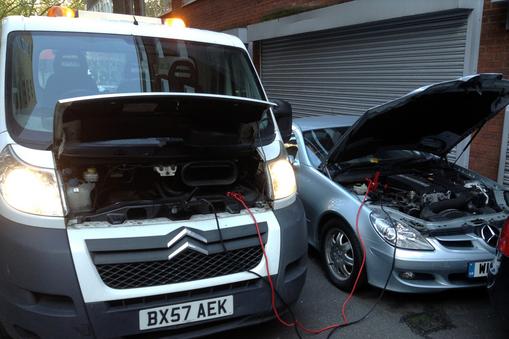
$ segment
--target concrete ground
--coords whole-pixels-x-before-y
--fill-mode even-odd
[[[485,289],[467,289],[428,295],[408,295],[388,293],[369,318],[358,324],[336,331],[332,338],[438,338],[509,338],[509,332],[505,331],[491,306]],[[340,317],[341,306],[347,295],[333,286],[326,278],[321,268],[316,254],[310,252],[307,280],[299,301],[293,307],[294,312],[299,320],[311,327],[319,327],[337,322]],[[255,339],[262,338],[296,338],[294,331],[284,327],[275,320],[265,324],[223,333],[208,339],[231,338]],[[347,318],[354,320],[366,312],[379,295],[380,290],[369,287],[357,294],[350,304]],[[327,334],[312,336],[303,334],[303,338],[326,338]]]

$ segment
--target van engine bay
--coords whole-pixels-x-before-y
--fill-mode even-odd
[[[230,159],[176,161],[140,162],[119,162],[112,164],[105,164],[103,159],[96,164],[92,162],[82,165],[84,158],[77,162],[67,161],[61,165],[60,172],[63,180],[69,216],[81,222],[94,221],[106,221],[112,224],[118,224],[124,221],[165,217],[175,220],[188,219],[191,215],[218,212],[238,213],[240,209],[239,204],[226,196],[226,192],[233,191],[241,193],[249,207],[260,207],[266,205],[265,190],[266,182],[264,168],[257,154],[240,156]]]

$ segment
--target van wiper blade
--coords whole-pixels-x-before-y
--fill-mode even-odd
[[[224,202],[226,210],[233,207],[226,204],[224,195],[219,197],[213,197],[206,199],[205,197],[187,202],[183,201],[170,201],[169,199],[151,200],[142,200],[119,204],[103,208],[90,215],[82,215],[76,216],[77,223],[92,222],[107,222],[114,225],[118,225],[130,220],[148,220],[156,218],[167,218],[173,220],[178,220],[182,217],[188,218],[188,214],[193,215],[199,213],[209,213],[209,204],[205,201],[212,202]]]
[[[184,144],[184,140],[183,138],[169,137],[168,138],[164,138],[158,139],[159,141],[159,145],[157,146],[162,147],[173,146],[177,144]]]

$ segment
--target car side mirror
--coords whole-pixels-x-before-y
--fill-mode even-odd
[[[273,112],[282,138],[285,143],[289,141],[292,131],[292,111],[291,104],[284,100],[278,99],[270,100],[278,106],[272,107]]]

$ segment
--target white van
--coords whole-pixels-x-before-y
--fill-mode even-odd
[[[282,143],[290,134],[291,109],[282,102],[277,109],[268,100],[243,43],[233,36],[181,27],[180,21],[96,13],[58,8],[50,10],[51,17],[7,17],[1,22],[0,74],[4,74],[0,87],[0,145],[0,322],[5,333],[15,338],[123,337],[143,334],[181,338],[198,336],[261,322],[271,318],[271,291],[265,279],[269,273],[286,304],[297,300],[306,276],[307,236],[304,213],[296,194],[294,174]],[[264,242],[268,268],[259,243]]]

